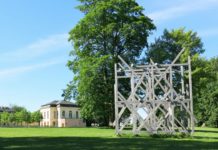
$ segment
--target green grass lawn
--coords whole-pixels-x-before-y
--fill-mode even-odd
[[[35,150],[56,150],[60,149],[63,150],[80,149],[78,150],[87,149],[91,149],[95,150],[101,149],[108,150],[126,150],[131,149],[140,150],[144,149],[148,150],[161,149],[169,150],[188,149],[196,149],[198,150],[203,149],[207,149],[212,150],[218,149],[218,128],[196,128],[196,131],[192,137],[182,138],[153,138],[145,133],[139,137],[135,137],[130,135],[126,135],[119,137],[115,136],[114,129],[88,128],[0,128],[0,150],[7,149],[15,149],[24,150],[28,149]]]

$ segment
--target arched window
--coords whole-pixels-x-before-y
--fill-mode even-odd
[[[69,118],[72,118],[72,111],[69,111]]]
[[[62,111],[62,118],[65,118],[65,111]]]

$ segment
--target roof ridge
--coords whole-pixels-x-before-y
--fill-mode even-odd
[[[44,106],[55,105],[53,106],[62,105],[66,105],[71,106],[69,105],[74,106],[79,106],[75,103],[70,101],[64,100],[54,100],[50,102],[43,105],[42,104],[42,108]]]

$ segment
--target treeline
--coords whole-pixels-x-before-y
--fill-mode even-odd
[[[40,112],[38,111],[33,112],[27,111],[27,109],[23,107],[17,106],[13,106],[9,108],[2,108],[2,112],[0,112],[0,126],[9,127],[9,126],[13,127],[20,126],[39,126],[40,121],[42,118],[42,116]]]
[[[63,96],[67,99],[74,98],[81,107],[81,113],[83,118],[87,120],[89,124],[94,121],[103,126],[108,124],[114,121],[114,64],[118,62],[118,54],[129,64],[138,64],[149,63],[151,58],[155,63],[170,63],[184,47],[185,51],[181,57],[180,62],[186,62],[189,54],[192,59],[192,69],[194,108],[195,115],[198,121],[196,125],[200,126],[204,125],[218,128],[218,58],[206,59],[200,56],[205,52],[201,39],[196,32],[182,28],[171,30],[165,30],[161,36],[156,38],[154,42],[148,43],[148,37],[156,27],[151,19],[144,14],[144,9],[138,5],[135,0],[84,0],[79,0],[82,4],[77,8],[85,15],[70,32],[69,42],[72,42],[73,48],[70,54],[72,59],[68,63],[68,68],[74,72],[74,79],[69,83],[64,91]],[[213,51],[213,53],[217,53],[216,49],[206,51]]]
[[[215,57],[210,59],[206,59],[201,57],[194,61],[193,64],[194,69],[192,75],[193,75],[193,79],[194,105],[194,109],[195,115],[198,121],[198,126],[203,126],[218,127],[218,57]]]

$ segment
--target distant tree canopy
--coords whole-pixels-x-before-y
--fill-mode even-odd
[[[159,63],[170,63],[184,47],[185,51],[179,62],[186,62],[188,54],[192,56],[192,66],[194,102],[194,111],[197,117],[199,125],[205,124],[212,126],[217,126],[217,113],[210,111],[210,104],[213,103],[213,109],[217,108],[216,98],[217,80],[217,73],[215,73],[217,69],[217,58],[209,60],[200,57],[204,50],[202,41],[195,31],[187,31],[183,28],[171,30],[164,30],[163,35],[156,39],[154,43],[148,44],[147,39],[150,33],[155,29],[155,25],[153,24],[151,19],[144,15],[142,7],[138,5],[135,0],[79,0],[82,4],[77,8],[85,15],[70,32],[69,41],[73,44],[73,49],[70,53],[71,58],[68,62],[67,66],[73,71],[74,75],[73,79],[67,86],[63,93],[66,100],[74,98],[81,107],[81,113],[83,118],[89,123],[93,121],[103,125],[108,125],[110,121],[114,121],[114,65],[118,60],[117,56],[121,55],[127,63],[140,63],[139,58],[145,54],[144,60],[148,62],[150,58]],[[202,93],[207,92],[207,96]]]
[[[25,125],[23,124],[24,122],[26,126],[27,125],[30,123],[37,122],[39,123],[42,118],[42,116],[40,112],[39,111],[31,112],[27,111],[26,108],[15,105],[11,107],[10,108],[11,112],[7,111],[0,112],[0,126],[21,126]]]
[[[72,90],[78,103],[81,107],[81,113],[83,117],[88,120],[95,120],[104,125],[108,125],[110,121],[114,121],[113,83],[114,85],[114,63],[118,60],[117,56],[120,55],[128,62],[136,62],[144,48],[148,45],[147,40],[148,36],[155,27],[150,18],[149,18],[143,14],[143,8],[136,3],[135,0],[80,0],[81,4],[78,8],[85,14],[84,18],[80,20],[78,24],[70,31],[70,36],[69,40],[73,43],[73,49],[71,53],[72,60],[68,61],[68,68],[74,72],[74,78],[71,84],[73,88]]]
[[[203,58],[197,58],[199,59],[193,62],[193,66],[195,66],[195,70],[193,70],[193,81],[194,101],[194,107],[195,105],[194,111],[196,115],[198,121],[198,125],[200,125],[205,124],[206,126],[217,127],[218,127],[218,57],[216,57],[208,60]]]
[[[171,31],[169,31],[166,29],[164,30],[163,35],[156,39],[155,38],[155,42],[150,44],[148,49],[146,52],[146,58],[148,62],[150,58],[155,62],[158,63],[164,63],[171,62],[178,54],[183,48],[187,49],[181,58],[186,59],[187,59],[187,55],[189,55],[193,56],[197,54],[201,54],[205,51],[203,48],[203,44],[200,38],[201,37],[198,37],[196,32],[191,31],[187,31],[187,33],[184,28],[179,28],[181,29],[175,29]]]

